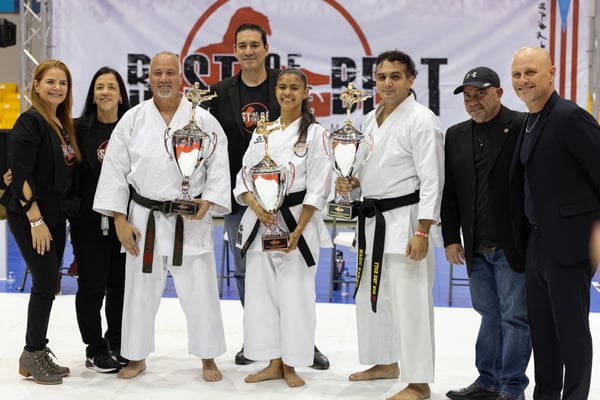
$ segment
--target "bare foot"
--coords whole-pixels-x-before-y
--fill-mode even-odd
[[[214,382],[222,380],[222,375],[216,364],[213,359],[202,359],[202,371],[203,379],[208,382]]]
[[[277,379],[282,379],[284,376],[281,359],[277,359],[275,360],[271,360],[268,366],[262,370],[255,374],[250,374],[245,378],[245,382],[250,383],[261,382],[261,381]]]
[[[131,379],[137,376],[146,369],[145,359],[137,361],[131,360],[128,365],[121,369],[117,374],[117,378],[122,379]]]
[[[349,381],[360,381],[380,379],[395,379],[399,377],[399,368],[397,362],[392,364],[384,365],[376,365],[366,370],[354,373],[349,376]]]
[[[283,376],[286,382],[289,387],[299,387],[305,385],[305,381],[298,375],[297,374],[294,367],[289,366],[285,364],[283,364]]]
[[[431,394],[430,388],[427,383],[421,384],[417,384],[411,383],[405,388],[393,396],[386,399],[387,400],[425,400],[430,398]]]

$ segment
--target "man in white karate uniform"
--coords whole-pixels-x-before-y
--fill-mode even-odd
[[[434,330],[432,289],[434,278],[434,250],[428,239],[430,226],[439,220],[444,174],[443,136],[439,120],[428,108],[416,102],[411,88],[417,73],[413,60],[406,54],[399,51],[388,51],[379,55],[376,61],[376,88],[383,101],[365,117],[363,132],[373,137],[373,149],[358,170],[356,176],[349,179],[337,178],[336,187],[339,192],[359,191],[363,198],[359,213],[356,305],[360,364],[375,364],[371,368],[350,375],[349,380],[395,379],[400,376],[409,385],[389,399],[396,400],[421,400],[431,397],[429,384],[434,380]]]
[[[213,359],[225,352],[224,330],[217,287],[212,221],[209,209],[222,213],[229,213],[231,204],[227,148],[227,140],[218,121],[199,106],[195,111],[195,123],[205,132],[216,135],[216,149],[213,155],[204,159],[190,177],[189,192],[198,209],[196,213],[182,218],[168,211],[171,201],[181,198],[183,177],[179,170],[172,143],[173,132],[184,127],[191,119],[192,105],[178,90],[181,84],[180,66],[176,54],[161,52],[152,58],[148,78],[154,96],[128,111],[122,118],[113,132],[104,161],[93,207],[97,212],[114,216],[117,234],[127,254],[121,354],[132,361],[117,376],[126,379],[135,377],[146,368],[145,358],[154,350],[154,322],[166,281],[167,273],[171,273],[188,325],[188,345],[190,353],[202,358],[203,378],[207,381],[221,381],[222,376]]]

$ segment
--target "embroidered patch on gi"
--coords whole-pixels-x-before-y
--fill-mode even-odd
[[[300,141],[296,143],[292,149],[292,150],[297,157],[305,157],[308,151],[309,145],[305,142],[307,141]]]

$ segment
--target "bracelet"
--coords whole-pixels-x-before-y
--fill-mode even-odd
[[[429,234],[422,231],[417,230],[414,235],[417,236],[421,237],[428,238]]]
[[[32,220],[29,221],[31,227],[36,227],[44,223],[43,218],[44,217],[39,217],[39,218]]]

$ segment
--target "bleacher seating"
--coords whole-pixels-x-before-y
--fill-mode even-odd
[[[0,129],[11,129],[16,121],[20,113],[20,95],[17,84],[13,82],[0,82]]]
[[[18,85],[14,82],[0,82],[0,92],[9,92],[18,93]]]

